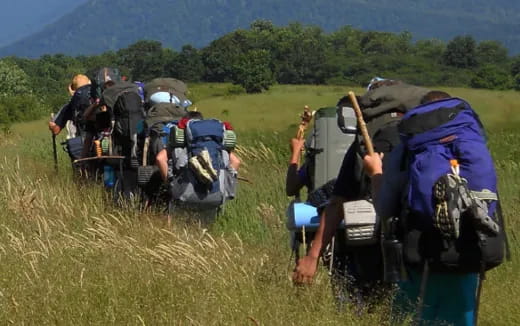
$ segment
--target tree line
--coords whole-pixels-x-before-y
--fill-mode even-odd
[[[332,33],[325,33],[321,28],[294,23],[280,28],[265,20],[257,20],[251,24],[249,29],[240,29],[222,36],[201,49],[186,45],[179,51],[163,47],[159,41],[143,40],[122,49],[89,56],[44,55],[37,59],[7,57],[0,60],[0,124],[30,119],[59,106],[67,100],[65,88],[72,75],[105,66],[117,67],[132,80],[147,81],[153,78],[164,76],[173,77],[189,82],[230,82],[236,85],[230,88],[232,93],[249,92],[260,92],[275,84],[308,84],[365,85],[374,76],[404,80],[410,83],[427,86],[439,85],[495,89],[520,89],[520,56],[509,56],[507,50],[500,42],[491,40],[478,42],[471,36],[458,36],[447,42],[434,39],[414,41],[409,32],[395,33],[356,30],[348,25]]]

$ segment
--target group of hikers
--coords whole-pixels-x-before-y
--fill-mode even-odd
[[[300,133],[290,141],[291,153],[286,181],[287,195],[296,197],[289,207],[287,225],[292,234],[294,252],[297,256],[292,280],[297,284],[311,284],[321,259],[330,272],[333,291],[339,305],[346,302],[363,311],[385,298],[392,298],[392,323],[401,324],[409,317],[417,325],[476,325],[481,291],[486,271],[500,265],[508,248],[497,190],[497,180],[492,158],[486,144],[484,128],[477,115],[467,102],[443,92],[410,85],[403,82],[376,77],[370,83],[364,96],[343,96],[334,108],[322,108],[314,113],[314,128],[306,139]],[[306,186],[308,195],[306,201],[300,201],[299,192]],[[299,256],[301,244],[305,248],[303,257]]]
[[[311,284],[321,259],[329,269],[334,294],[339,304],[348,303],[358,308],[369,308],[384,298],[392,297],[392,321],[398,323],[411,316],[417,324],[476,325],[484,272],[501,264],[507,244],[498,196],[496,174],[480,120],[467,102],[443,92],[410,85],[396,80],[373,78],[363,96],[344,96],[335,106],[305,113],[297,137],[291,139],[291,153],[286,181],[287,196],[296,196],[288,209],[288,227],[291,231],[293,251],[298,254],[292,280],[297,284]],[[219,211],[227,200],[234,198],[240,160],[235,153],[236,136],[230,124],[214,119],[204,119],[200,111],[192,110],[186,85],[175,78],[156,78],[146,83],[125,81],[114,68],[104,68],[74,77],[69,86],[70,100],[48,123],[53,136],[67,129],[66,148],[78,176],[103,174],[104,183],[122,198],[140,194],[148,207],[166,197],[170,215],[174,207],[180,206]],[[300,190],[307,187],[307,200],[300,201]],[[313,128],[308,137],[304,138],[304,130],[312,122]],[[301,245],[305,248],[303,256],[299,255]]]
[[[205,119],[200,111],[188,110],[192,104],[188,97],[187,87],[182,81],[172,78],[157,78],[145,83],[128,81],[114,68],[105,67],[85,74],[74,75],[69,86],[70,101],[49,121],[49,128],[54,137],[64,129],[68,130],[64,147],[70,156],[76,176],[96,179],[102,174],[106,187],[114,189],[115,199],[141,198],[146,208],[166,200],[169,218],[175,207],[194,208],[199,211],[219,212],[226,201],[234,198],[238,171],[241,161],[235,153],[236,136],[231,124],[214,119]]]

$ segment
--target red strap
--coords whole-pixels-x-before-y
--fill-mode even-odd
[[[232,125],[228,122],[223,122],[223,124],[225,128],[225,130],[233,130],[233,129]]]
[[[181,118],[183,119],[179,120],[178,124],[178,128],[182,129],[186,129],[187,125],[187,124],[189,120],[188,118]]]

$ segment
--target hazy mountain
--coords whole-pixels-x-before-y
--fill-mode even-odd
[[[514,53],[520,52],[520,0],[438,0],[434,1],[418,0],[380,0],[376,1],[360,0],[155,0],[90,0],[37,33],[1,49],[0,55],[38,56],[47,53],[90,54],[119,49],[141,39],[150,39],[162,41],[164,45],[179,49],[184,44],[202,46],[224,34],[238,28],[245,28],[255,19],[268,19],[281,26],[293,21],[320,26],[328,32],[345,25],[351,25],[356,28],[397,32],[405,30],[412,32],[415,38],[438,38],[446,40],[462,34],[472,34],[477,40],[498,39]]]
[[[0,29],[3,33],[0,33],[0,46],[6,45],[39,31],[46,25],[55,21],[87,1],[88,0],[2,0],[2,9],[0,12]]]

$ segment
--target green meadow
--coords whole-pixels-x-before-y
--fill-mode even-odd
[[[289,154],[288,141],[295,133],[304,104],[316,108],[334,105],[349,89],[337,86],[276,86],[267,92],[255,95],[234,94],[229,84],[190,85],[196,108],[206,116],[230,121],[237,131],[239,146],[237,151],[244,163],[240,175],[248,180],[239,184],[238,197],[226,204],[224,212],[212,226],[198,223],[196,217],[184,214],[174,217],[171,226],[160,211],[142,213],[131,204],[123,208],[114,206],[108,193],[98,184],[73,182],[68,156],[59,148],[59,172],[53,170],[51,137],[43,120],[13,126],[11,133],[0,136],[0,323],[19,325],[356,325],[388,325],[389,306],[385,304],[359,314],[348,308],[338,312],[332,295],[327,272],[323,267],[311,287],[294,287],[289,278],[294,265],[289,248],[289,237],[285,225],[285,209],[290,200],[285,194],[285,173]],[[490,147],[495,159],[511,249],[512,259],[488,273],[484,286],[479,325],[516,325],[520,320],[520,260],[519,241],[520,223],[516,215],[520,207],[520,92],[449,88],[440,88],[451,94],[468,100],[479,113],[487,130]]]

